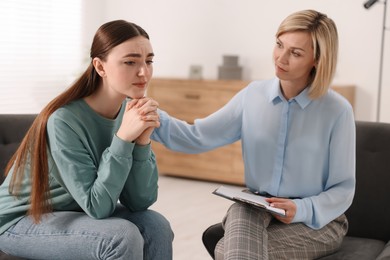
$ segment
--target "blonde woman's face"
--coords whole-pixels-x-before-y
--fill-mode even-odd
[[[120,97],[142,98],[145,95],[146,89],[153,73],[153,59],[154,55],[150,42],[146,37],[138,36],[120,44],[112,49],[105,60],[100,62],[102,70],[98,72],[102,76],[104,87],[109,90],[109,95],[116,95]]]
[[[311,70],[315,66],[313,46],[312,45],[312,41],[309,33],[305,32],[288,32],[281,35],[277,38],[273,54],[276,75],[280,80],[289,82],[299,86],[306,86]]]

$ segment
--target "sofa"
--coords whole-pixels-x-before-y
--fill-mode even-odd
[[[14,115],[10,114],[0,114],[0,172],[1,170],[0,179],[0,183],[2,183],[4,179],[4,169],[8,161],[13,154],[16,150],[18,146],[28,129],[32,123],[36,116],[37,115],[31,114],[27,114],[23,115],[17,114]],[[21,260],[22,258],[7,255],[0,251],[0,260]]]
[[[362,260],[378,259],[377,260],[390,259],[390,204],[387,200],[390,196],[390,124],[358,121],[356,124],[356,135],[357,139],[356,148],[356,174],[357,181],[355,198],[352,205],[346,213],[350,224],[347,236],[344,240],[341,249],[334,254],[320,259],[325,260],[345,259]],[[37,115],[14,115],[0,114],[0,183],[3,183],[3,170],[7,162],[18,146],[21,140],[36,116]],[[208,252],[213,257],[215,245],[223,235],[223,231],[220,222],[208,228],[203,234],[202,240]],[[7,255],[0,251],[0,260],[18,260],[23,259]]]
[[[379,260],[390,259],[390,124],[373,122],[366,122],[356,121],[356,191],[352,206],[345,212],[349,221],[349,229],[347,235],[344,239],[341,248],[334,254],[321,258],[321,260],[369,260],[374,259]],[[205,230],[202,237],[203,243],[210,255],[214,258],[214,250],[217,243],[223,236],[224,232],[221,223],[216,223]]]

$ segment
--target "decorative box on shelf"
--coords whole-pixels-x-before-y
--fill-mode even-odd
[[[176,118],[192,123],[194,119],[206,117],[220,108],[228,102],[238,91],[247,86],[250,81],[232,80],[197,80],[154,78],[150,83],[148,90],[148,95],[159,102],[160,108]],[[198,154],[187,154],[170,151],[162,145],[156,142],[152,142],[152,147],[155,153],[160,174],[226,183],[243,185],[244,181],[244,167],[241,154],[241,146],[240,142],[219,148],[209,152]],[[347,98],[352,105],[354,105],[354,92],[355,90],[353,86],[335,86],[334,89]]]

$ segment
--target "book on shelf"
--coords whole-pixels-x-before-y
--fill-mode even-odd
[[[272,213],[278,214],[284,216],[286,214],[284,209],[273,207],[266,200],[267,197],[257,194],[253,193],[247,189],[238,188],[232,187],[221,186],[212,192],[214,194],[230,200],[238,202],[246,203],[259,208],[264,209]]]

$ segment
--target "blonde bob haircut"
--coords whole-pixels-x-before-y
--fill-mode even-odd
[[[294,13],[285,18],[280,25],[276,34],[277,38],[285,33],[299,31],[307,32],[311,35],[316,67],[312,69],[309,80],[308,85],[310,85],[309,92],[309,96],[314,99],[319,98],[327,92],[335,74],[338,52],[338,35],[336,26],[333,20],[329,18],[324,14],[314,10],[302,10]]]

